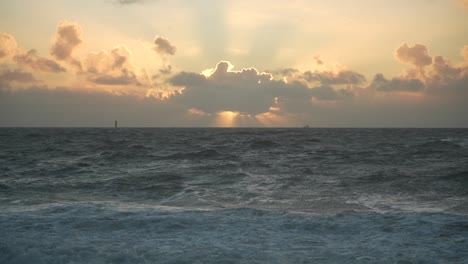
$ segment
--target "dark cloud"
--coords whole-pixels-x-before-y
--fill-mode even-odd
[[[392,91],[396,91],[417,92],[423,90],[425,87],[424,83],[420,80],[416,79],[392,78],[391,80],[387,80],[383,75],[379,73],[380,74],[376,74],[369,87],[378,91],[388,92]]]
[[[154,41],[153,50],[155,50],[160,56],[162,60],[162,64],[160,69],[159,70],[159,74],[162,75],[168,75],[172,73],[172,67],[169,63],[167,57],[169,55],[174,55],[176,52],[176,47],[170,43],[170,42],[167,38],[160,36],[156,35]],[[154,78],[158,78],[160,76],[156,75],[155,74]]]
[[[164,65],[160,70],[159,68],[159,72],[164,75],[167,75],[172,73],[172,66],[170,65]]]
[[[435,56],[433,62],[432,66],[432,70],[429,75],[429,76],[425,78],[425,82],[428,89],[428,93],[434,93],[441,97],[450,96],[453,98],[463,98],[468,101],[468,64],[464,63],[454,66],[449,60],[444,58],[441,56]]]
[[[24,83],[32,83],[37,81],[34,77],[32,73],[23,71],[18,69],[14,70],[5,70],[2,72],[0,72],[0,83],[7,83],[11,82]]]
[[[120,4],[132,4],[142,2],[141,0],[118,0],[117,2]]]
[[[287,68],[279,70],[272,71],[273,74],[278,75],[284,77],[289,81],[301,81],[313,84],[320,83],[320,85],[318,86],[329,87],[336,85],[350,85],[354,86],[363,84],[366,82],[366,78],[361,74],[351,70],[343,69],[336,71],[307,71],[303,73],[297,69],[293,68]]]
[[[321,58],[320,60],[320,56],[314,56],[314,61],[315,59],[316,64],[321,65],[325,64],[324,63],[324,62]]]
[[[296,74],[300,72],[298,69],[290,68],[286,68],[281,70],[278,72],[284,76],[287,76]]]
[[[118,0],[116,1],[115,2],[115,3],[123,5],[128,5],[133,4],[144,3],[148,1],[149,0]]]
[[[16,127],[20,126],[61,127],[112,127],[114,120],[118,119],[120,126],[141,127],[210,126],[217,125],[213,122],[217,115],[207,114],[196,108],[187,108],[186,104],[180,104],[172,100],[158,100],[128,95],[118,95],[95,91],[81,91],[62,88],[49,89],[38,87],[13,91],[8,89],[0,89],[0,126]],[[466,112],[466,89],[467,80],[458,79],[456,83],[450,84],[465,92],[464,97],[456,92],[456,100],[429,100],[426,96],[424,101],[413,101],[394,93],[383,93],[380,100],[360,98],[359,102],[351,101],[344,103],[323,104],[317,103],[307,104],[305,108],[292,104],[298,108],[286,109],[290,111],[297,110],[299,114],[278,113],[289,121],[288,125],[299,126],[306,124],[319,127],[452,127],[468,126],[468,119]],[[285,104],[297,102],[295,98],[291,96],[275,100],[279,107],[284,107]],[[295,86],[304,87],[300,84],[293,84],[283,92],[288,93],[295,93],[299,97],[304,95],[301,91],[291,87]],[[265,123],[272,126],[285,125],[284,123]],[[285,85],[280,82],[272,81],[272,85]],[[257,122],[248,124],[254,126],[263,125]],[[434,99],[440,98],[441,94],[435,93]],[[440,92],[446,93],[447,89],[441,88]]]
[[[55,61],[40,57],[37,53],[36,50],[31,50],[27,52],[22,54],[17,55],[14,57],[14,61],[19,64],[27,66],[34,70],[38,71],[47,72],[65,72],[66,70],[56,62]]]
[[[171,78],[170,81],[171,84],[177,86],[201,86],[205,84],[206,81],[207,83],[207,78],[202,74],[195,73],[182,71]]]
[[[353,71],[347,70],[342,70],[338,72],[327,71],[319,72],[312,72],[308,71],[304,73],[304,79],[308,82],[319,82],[324,85],[357,85],[365,83],[366,79],[363,75]]]
[[[217,64],[211,75],[207,77],[201,74],[189,72],[182,72],[174,76],[170,79],[170,83],[175,86],[186,87],[182,92],[174,94],[171,100],[185,105],[189,108],[195,108],[207,113],[213,113],[225,111],[232,111],[256,115],[268,111],[275,101],[280,102],[280,106],[284,111],[295,112],[302,111],[310,107],[312,97],[322,100],[338,100],[349,97],[350,93],[327,86],[312,88],[308,87],[304,82],[298,81],[286,82],[282,80],[274,80],[271,74],[258,72],[255,68],[249,68],[238,71],[231,70],[232,66],[229,62],[223,61]]]
[[[395,53],[396,57],[403,63],[409,64],[420,68],[432,64],[432,59],[426,46],[421,44],[416,44],[412,47],[405,43],[397,49]]]
[[[138,84],[135,75],[131,75],[127,74],[127,75],[114,76],[106,75],[98,76],[94,76],[89,78],[90,81],[97,84],[108,85],[121,85]]]
[[[214,113],[224,111],[235,111],[256,114],[264,112],[268,110],[274,100],[275,96],[271,91],[270,75],[260,73],[256,70],[252,68],[239,71],[229,71],[230,65],[228,62],[219,62],[213,73],[208,78],[201,74],[187,72],[183,72],[176,75],[170,80],[172,85],[185,87],[182,93],[174,95],[171,100],[185,105],[189,108],[196,108],[208,113]]]
[[[270,71],[266,71],[271,73],[274,75],[279,75],[283,77],[287,77],[292,78],[297,75],[302,73],[297,69],[293,68],[286,68],[277,70]]]
[[[318,86],[311,89],[311,93],[313,97],[319,100],[333,101],[348,98],[353,96],[353,94],[351,91],[344,89],[334,89],[333,87],[324,85],[326,86]]]
[[[462,71],[462,69],[460,68],[454,67],[449,61],[445,59],[441,56],[437,56],[433,58],[433,63],[432,65],[433,69],[437,75],[445,79],[451,79],[458,78]]]
[[[65,61],[76,67],[81,72],[82,68],[81,62],[73,57],[73,52],[83,41],[82,36],[82,32],[81,27],[77,24],[63,21],[58,24],[53,44],[51,48],[50,53],[54,58],[60,61]]]
[[[153,48],[158,54],[163,55],[174,55],[177,49],[176,48],[174,45],[172,45],[168,39],[164,37],[156,35],[154,41],[154,46]]]

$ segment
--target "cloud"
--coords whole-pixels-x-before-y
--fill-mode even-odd
[[[115,119],[112,114],[102,115],[102,120],[94,120],[92,114],[104,109],[112,109],[120,115],[127,115],[128,120],[140,120],[134,126],[151,125],[166,125],[203,126],[229,123],[214,123],[213,119],[232,118],[251,120],[245,123],[231,123],[238,124],[299,125],[309,123],[315,125],[341,125],[372,126],[376,124],[389,124],[384,120],[396,104],[406,108],[397,110],[400,124],[412,124],[404,111],[412,110],[420,112],[419,118],[429,113],[433,115],[445,111],[437,124],[449,124],[445,120],[467,120],[454,114],[466,112],[466,104],[468,97],[468,45],[462,49],[461,54],[467,61],[454,64],[442,56],[430,56],[427,47],[421,43],[411,46],[405,43],[395,50],[397,60],[412,66],[400,76],[387,78],[379,72],[369,83],[362,74],[338,65],[328,65],[318,57],[314,57],[318,71],[304,71],[293,68],[284,68],[271,73],[261,72],[252,67],[238,70],[228,61],[221,61],[213,68],[202,72],[180,71],[165,62],[168,57],[175,54],[177,48],[165,37],[155,36],[153,49],[160,55],[163,63],[151,84],[146,72],[137,70],[133,62],[133,53],[123,44],[110,49],[88,54],[84,59],[78,60],[74,53],[83,41],[80,27],[74,23],[62,22],[58,26],[50,54],[58,61],[40,56],[34,49],[26,52],[18,48],[13,36],[0,32],[0,60],[10,60],[0,68],[0,113],[3,117],[2,124],[18,124],[25,120],[35,122],[34,115],[48,116],[47,108],[63,115],[62,110],[72,117],[76,108],[92,104],[96,106],[85,116],[74,115],[77,120],[81,120],[83,125],[90,125],[85,121],[93,119],[97,124]],[[80,70],[75,79],[57,74],[47,85],[57,82],[55,78],[60,77],[64,81],[81,84],[73,87],[67,86],[47,90],[29,86],[40,83],[36,78],[50,78],[49,72],[55,73],[64,72],[65,62],[76,66]],[[18,123],[3,113],[14,111],[27,113],[29,119],[18,118]],[[59,125],[77,125],[64,119],[55,123]],[[47,106],[57,101],[65,102],[59,106]],[[40,97],[39,102],[32,102],[36,97]],[[54,123],[54,118],[44,121]],[[10,99],[19,101],[17,106]],[[286,119],[294,120],[288,123]]]
[[[341,70],[337,72],[328,71],[318,72],[312,72],[308,71],[304,73],[304,79],[308,82],[319,82],[324,85],[356,85],[365,83],[366,79],[363,75],[353,71],[347,70]]]
[[[434,57],[432,66],[435,73],[437,75],[445,79],[451,79],[458,78],[462,71],[462,70],[463,69],[452,66],[452,64],[441,56],[438,56]]]
[[[126,85],[133,84],[136,82],[136,78],[134,75],[130,75],[126,74],[128,75],[117,76],[113,76],[107,75],[91,77],[89,80],[97,84],[108,85]]]
[[[383,93],[378,98],[365,96],[356,101],[346,101],[327,104],[305,99],[307,105],[296,113],[290,112],[295,109],[282,109],[288,102],[293,103],[298,102],[291,96],[274,100],[273,106],[281,109],[270,109],[270,112],[258,115],[253,118],[235,112],[218,114],[209,113],[194,107],[190,108],[176,100],[158,100],[140,97],[129,94],[117,95],[108,93],[103,90],[84,90],[59,87],[52,89],[42,87],[14,90],[0,88],[0,126],[16,127],[21,126],[36,126],[47,127],[52,126],[65,127],[70,126],[103,127],[112,127],[114,120],[118,119],[120,126],[142,127],[209,126],[229,125],[268,126],[302,126],[306,124],[319,127],[445,127],[467,126],[468,120],[466,113],[466,96],[461,98],[458,92],[458,100],[435,100],[440,98],[441,94],[434,94],[431,101],[429,97],[410,97],[397,93]],[[228,123],[219,123],[214,121],[223,116],[234,116],[234,122]],[[299,96],[303,96],[301,92],[291,86],[283,92],[288,93],[294,92]],[[466,90],[466,80],[457,80],[460,90]],[[280,82],[272,81],[272,85],[277,84],[285,85]],[[245,117],[250,122],[243,122]],[[217,99],[213,96],[211,100]]]
[[[0,61],[5,61],[11,59],[15,63],[21,66],[25,66],[36,71],[45,72],[62,72],[67,71],[63,67],[53,60],[48,59],[41,57],[37,54],[37,51],[33,49],[27,52],[23,51],[17,47],[17,43],[15,39],[12,35],[5,33],[0,33]]]
[[[445,90],[445,95],[454,94],[453,89],[460,91],[459,87],[468,74],[468,66],[465,64],[454,65],[447,59],[441,56],[429,56],[428,48],[424,45],[420,44],[410,47],[405,43],[396,50],[396,56],[401,62],[413,65],[415,68],[407,70],[403,76],[387,80],[381,74],[377,74],[370,85],[371,88],[381,91],[421,91],[425,89],[426,94],[437,90],[439,96],[444,95],[440,91]],[[461,52],[462,56],[466,55],[465,47]]]
[[[300,71],[298,69],[292,68],[286,68],[282,69],[270,72],[273,74],[278,74],[285,77],[292,77],[298,74],[300,74]]]
[[[350,85],[354,86],[362,84],[366,82],[365,76],[357,72],[346,69],[343,67],[337,70],[313,71],[307,71],[302,73],[300,70],[293,68],[286,68],[279,70],[273,71],[273,74],[278,74],[283,77],[284,77],[289,81],[303,81],[307,83],[320,83],[321,86],[346,85]]]
[[[425,78],[425,82],[428,89],[428,93],[437,94],[438,97],[451,97],[451,100],[468,100],[468,64],[464,63],[453,65],[449,60],[444,58],[441,56],[435,56],[433,62],[432,67],[432,71],[429,72],[429,76]]]
[[[82,70],[82,66],[80,61],[76,59],[72,56],[75,49],[83,42],[82,35],[82,28],[77,24],[63,21],[58,24],[55,37],[54,38],[53,44],[50,50],[50,54],[56,59],[60,61],[65,61],[76,67],[80,71]]]
[[[160,73],[164,75],[167,75],[172,73],[172,66],[170,65],[162,65],[164,66],[160,69],[159,70]]]
[[[344,89],[340,89],[336,90],[330,86],[325,85],[323,86],[318,86],[311,89],[311,93],[313,97],[319,100],[332,101],[348,98],[353,96],[353,94],[351,91]]]
[[[162,75],[168,75],[172,73],[172,67],[169,63],[167,57],[167,55],[173,55],[176,53],[177,49],[174,45],[172,45],[168,39],[164,37],[156,35],[154,41],[153,50],[155,50],[160,56],[162,60],[162,64],[160,70],[159,68],[159,73]],[[158,74],[153,77],[158,78]]]
[[[143,84],[139,80],[135,71],[135,67],[133,64],[133,56],[131,51],[124,45],[120,45],[109,51],[105,50],[95,53],[89,53],[85,65],[89,81],[97,84],[110,85],[131,85],[129,84],[139,85]]]
[[[32,83],[37,81],[34,77],[32,73],[28,72],[25,72],[19,69],[15,69],[17,70],[5,70],[2,72],[0,72],[0,83],[8,82],[27,83]]]
[[[109,51],[105,50],[95,53],[91,53],[87,55],[86,59],[82,62],[73,56],[74,50],[83,42],[82,37],[82,32],[80,26],[74,23],[64,22],[60,22],[57,27],[57,31],[50,51],[51,55],[57,60],[66,62],[76,67],[79,71],[78,78],[84,77],[89,83],[110,86],[126,86],[131,85],[136,86],[151,85],[150,79],[144,70],[138,75],[134,66],[132,52],[124,45],[119,45]],[[64,72],[67,70],[54,60],[40,57],[35,49],[26,52],[18,49],[14,37],[8,34],[2,33],[0,37],[2,41],[0,45],[1,50],[4,57],[11,57],[13,62],[22,68],[26,67],[31,69],[35,72],[44,72],[57,73]],[[162,70],[168,75],[173,67],[167,66]],[[28,79],[25,73],[22,76],[24,80]],[[20,73],[18,72],[16,77],[21,78]],[[11,74],[4,76],[11,78]],[[83,86],[88,86],[84,82]]]
[[[276,104],[275,108],[279,108],[283,111],[288,112],[298,112],[303,111],[311,106],[311,99],[314,97],[319,100],[338,100],[350,97],[351,93],[344,90],[336,90],[330,86],[321,86],[313,88],[309,87],[306,83],[299,81],[286,82],[282,80],[275,80],[271,74],[258,72],[255,68],[246,68],[239,71],[234,71],[232,64],[226,61],[220,61],[211,72],[210,76],[191,72],[182,72],[177,74],[170,79],[170,83],[175,86],[184,87],[182,92],[174,93],[170,100],[185,105],[188,109],[193,108],[198,109],[206,113],[217,113],[225,111],[244,113],[252,115],[257,115],[268,111]],[[285,70],[285,74],[296,71]]]
[[[187,72],[183,71],[173,76],[170,80],[171,84],[177,86],[193,86],[195,87],[204,85],[207,80],[206,76],[205,75],[192,72]]]
[[[16,53],[17,45],[15,38],[11,35],[6,33],[0,32],[0,62],[8,59],[14,55]]]
[[[386,79],[383,74],[379,73],[380,74],[376,74],[369,86],[369,88],[384,92],[398,91],[413,92],[417,92],[423,90],[425,87],[424,83],[421,80],[417,79],[393,78],[390,80]]]
[[[53,72],[57,73],[60,72],[64,72],[67,70],[66,69],[59,65],[57,62],[38,56],[36,50],[33,49],[25,53],[19,54],[14,57],[14,61],[19,64],[27,66],[34,70],[38,71],[47,72]]]
[[[182,93],[178,93],[172,96],[171,100],[185,105],[189,108],[195,108],[208,113],[214,113],[226,111],[244,112],[254,114],[262,113],[268,110],[274,100],[275,96],[271,91],[271,83],[270,81],[271,75],[258,72],[256,69],[252,68],[239,71],[231,71],[232,66],[229,62],[223,61],[218,63],[211,75],[207,77],[202,74],[187,72],[181,72],[170,79],[170,83],[175,86],[181,86],[185,87]]]
[[[174,45],[172,45],[168,39],[164,37],[156,35],[154,41],[154,46],[153,48],[158,54],[163,55],[174,55],[177,49],[176,48]]]
[[[463,49],[461,50],[461,54],[467,62],[468,60],[468,45],[465,45]]]
[[[119,4],[124,5],[134,4],[147,2],[147,0],[116,0],[118,1],[114,1]]]
[[[409,44],[405,43],[395,51],[396,58],[403,63],[412,65],[421,68],[428,65],[432,64],[432,59],[428,51],[427,47],[421,44],[416,44],[412,47],[407,45]]]
[[[321,56],[316,55],[318,56],[314,56],[314,59],[317,65],[323,65],[324,63],[324,61],[319,57]]]

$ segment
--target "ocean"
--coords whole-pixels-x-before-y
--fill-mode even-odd
[[[468,263],[468,129],[337,129],[315,128],[0,128],[0,263],[401,263]]]

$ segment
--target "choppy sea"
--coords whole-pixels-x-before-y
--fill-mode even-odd
[[[234,128],[225,129],[217,128],[117,128],[0,128],[0,263],[468,263],[468,129],[346,129],[286,128],[282,129]]]

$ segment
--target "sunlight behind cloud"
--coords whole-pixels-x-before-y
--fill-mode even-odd
[[[241,114],[239,112],[229,111],[224,111],[216,114],[216,117],[214,121],[214,125],[217,127],[235,127],[237,122],[236,121],[237,117]]]

